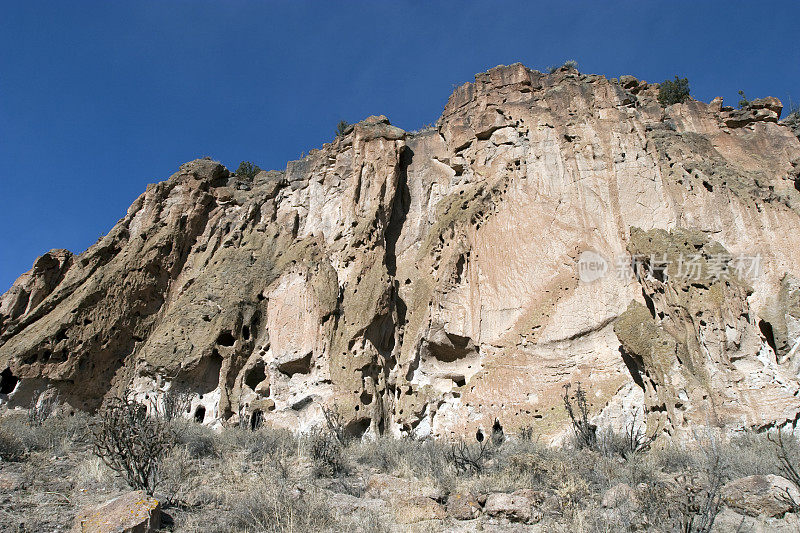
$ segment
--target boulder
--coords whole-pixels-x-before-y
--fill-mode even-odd
[[[639,80],[633,76],[629,75],[623,75],[619,77],[619,81],[623,88],[627,89],[631,89],[636,88],[639,84]]]
[[[13,472],[9,469],[7,470],[0,470],[0,493],[9,493],[25,489],[29,484],[22,472]]]
[[[782,103],[778,98],[774,97],[765,97],[756,99],[750,102],[750,107],[754,109],[766,109],[775,113],[779,117],[782,111],[783,107]]]
[[[533,509],[533,505],[530,499],[526,496],[516,493],[491,493],[487,498],[484,510],[487,515],[494,517],[507,519],[513,522],[533,523],[539,521],[542,517],[539,511]]]
[[[330,504],[342,515],[349,515],[359,511],[364,511],[376,513],[381,513],[386,511],[388,506],[385,501],[380,499],[360,498],[349,494],[329,492],[327,497]]]
[[[141,491],[134,491],[119,496],[100,505],[79,513],[74,522],[73,533],[149,533],[157,531],[161,525],[161,509],[159,501]]]
[[[451,493],[447,500],[446,509],[448,515],[458,520],[470,520],[475,518],[481,514],[481,506],[477,499],[472,493],[466,492]]]
[[[725,485],[721,490],[722,501],[729,507],[750,516],[765,515],[771,517],[779,517],[792,510],[793,506],[792,501],[800,504],[800,491],[788,480],[780,476],[769,474],[771,475],[754,475],[735,480]]]

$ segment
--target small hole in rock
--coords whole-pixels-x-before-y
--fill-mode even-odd
[[[230,330],[223,330],[219,335],[217,340],[217,344],[224,346],[233,346],[235,340]]]

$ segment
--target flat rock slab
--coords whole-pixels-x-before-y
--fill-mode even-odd
[[[135,491],[121,495],[98,506],[82,512],[76,517],[72,533],[149,533],[157,531],[161,524],[161,510],[159,502],[142,491]]]

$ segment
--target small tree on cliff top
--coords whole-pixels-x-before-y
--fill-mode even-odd
[[[659,89],[658,100],[661,105],[665,107],[676,103],[680,103],[688,99],[690,92],[689,83],[687,78],[678,78],[676,75],[674,81],[667,80],[660,84]]]

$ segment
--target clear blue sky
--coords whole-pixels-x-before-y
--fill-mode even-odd
[[[0,6],[0,293],[49,248],[66,248],[79,253],[112,227],[147,184],[167,178],[182,162],[208,155],[235,169],[240,160],[252,160],[264,168],[285,168],[285,162],[331,139],[338,120],[357,121],[371,114],[385,114],[397,126],[413,130],[437,119],[454,85],[473,80],[474,74],[500,64],[519,62],[541,70],[574,58],[582,71],[615,77],[626,73],[656,83],[677,74],[690,78],[692,96],[705,101],[719,95],[735,105],[739,88],[752,97],[771,95],[800,102],[800,4],[796,0],[780,2],[696,1],[471,2],[382,2],[130,1],[1,1]]]

